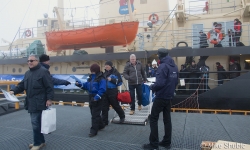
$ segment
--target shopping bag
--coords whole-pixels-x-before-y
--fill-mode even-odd
[[[45,110],[44,109],[42,113],[41,126],[41,133],[46,134],[48,134],[56,130],[56,108],[49,108]]]
[[[123,103],[131,103],[131,99],[129,91],[123,91],[125,92],[120,92],[122,93],[118,92],[117,99],[119,101]]]
[[[142,84],[142,95],[143,93],[142,98],[142,104],[143,106],[147,106],[149,103],[150,89],[151,88],[147,85],[145,84]]]

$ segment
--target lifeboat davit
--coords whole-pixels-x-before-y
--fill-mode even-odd
[[[81,29],[69,30],[55,31],[45,32],[47,44],[47,47],[49,51],[54,51],[72,49],[90,48],[97,47],[104,47],[117,46],[121,45],[123,46],[131,43],[135,38],[138,30],[139,22],[137,21],[135,22],[125,22],[109,24],[106,25],[87,28]]]

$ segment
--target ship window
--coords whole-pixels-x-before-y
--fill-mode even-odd
[[[42,25],[42,20],[38,20],[37,25],[37,27],[41,27]]]
[[[58,26],[57,20],[52,20],[51,25],[52,29],[55,28],[55,29],[59,27]]]
[[[43,20],[43,26],[47,26],[48,25],[48,21],[47,20]]]
[[[114,51],[114,47],[113,46],[111,47],[105,47],[105,53],[113,53]]]
[[[147,0],[140,0],[140,4],[147,4]]]

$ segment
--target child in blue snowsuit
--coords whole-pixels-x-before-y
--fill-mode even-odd
[[[90,130],[89,137],[92,137],[97,135],[98,131],[99,130],[104,128],[105,126],[100,115],[102,110],[102,104],[104,100],[105,96],[106,88],[106,81],[104,77],[102,72],[100,70],[100,66],[96,64],[92,64],[90,68],[91,73],[87,81],[88,82],[82,83],[76,82],[76,84],[75,85],[83,89],[88,91],[89,95],[89,104],[91,115],[92,126]]]

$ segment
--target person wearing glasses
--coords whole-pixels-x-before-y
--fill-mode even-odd
[[[50,66],[49,67],[50,60],[49,56],[45,54],[43,54],[39,57],[40,63],[44,68],[45,68],[49,70]],[[53,84],[56,85],[63,85],[67,86],[68,85],[72,83],[70,82],[69,81],[56,78],[52,77]]]
[[[47,107],[52,105],[52,101],[54,97],[54,92],[52,80],[51,76],[48,70],[41,66],[39,62],[39,57],[35,55],[30,55],[27,62],[28,62],[29,70],[25,72],[24,78],[16,87],[9,92],[11,94],[17,94],[23,92],[24,90],[26,91],[25,108],[30,114],[32,127],[33,129],[33,144],[30,144],[29,147],[32,150],[38,150],[42,147],[45,146],[45,140],[43,135],[41,132],[41,119],[42,111],[47,109]]]

